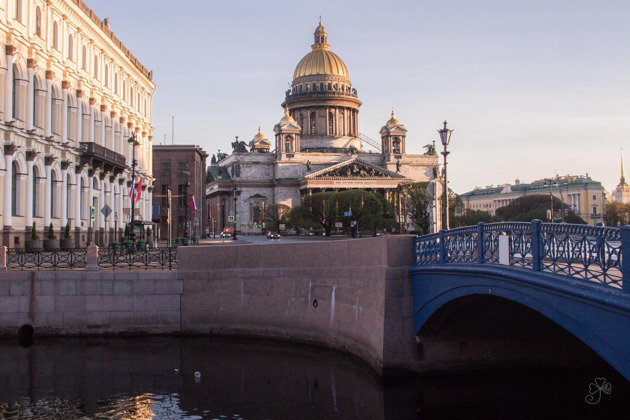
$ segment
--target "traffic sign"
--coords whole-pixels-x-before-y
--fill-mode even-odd
[[[344,211],[344,216],[352,216],[352,212],[350,211],[346,211],[345,213]]]
[[[228,218],[228,222],[234,222],[234,217],[233,215],[229,215]]]
[[[95,221],[95,207],[91,206],[90,207],[90,221]]]
[[[112,210],[106,203],[101,210],[101,213],[104,215],[105,219],[112,213]]]

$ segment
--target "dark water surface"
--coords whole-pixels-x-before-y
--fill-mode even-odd
[[[159,338],[124,339],[84,338],[38,339],[29,347],[20,347],[16,340],[0,340],[0,419],[353,419],[510,418],[630,418],[630,384],[607,366],[558,372],[494,372],[428,376],[382,381],[363,362],[339,352],[290,344],[223,338]],[[593,399],[593,406],[585,402],[590,387]],[[601,381],[594,383],[596,377],[604,378],[610,389]]]

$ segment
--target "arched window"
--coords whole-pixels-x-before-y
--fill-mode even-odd
[[[68,140],[75,140],[77,135],[73,134],[76,132],[76,120],[78,112],[78,107],[74,106],[74,102],[69,92],[66,99],[68,105],[67,120],[67,136]]]
[[[58,50],[59,49],[58,38],[58,25],[56,21],[53,24],[53,48]]]
[[[67,55],[68,59],[73,60],[73,37],[70,33],[68,40],[68,51]]]
[[[62,111],[63,99],[59,90],[58,87],[53,87],[51,94],[51,127],[52,133],[59,135],[61,134],[61,117]]]
[[[40,187],[40,177],[39,170],[37,166],[33,166],[33,198],[32,202],[33,204],[32,209],[32,213],[33,217],[40,217],[40,196],[41,192]]]
[[[108,87],[108,65],[106,64],[104,68],[104,83],[105,87]]]
[[[58,217],[58,212],[57,208],[58,200],[58,192],[57,194],[58,181],[56,177],[55,171],[51,171],[51,195],[50,199],[51,207],[51,217],[56,218]]]
[[[140,95],[138,92],[137,97],[136,105],[138,112],[140,109]]]
[[[87,49],[85,45],[83,45],[82,48],[82,68],[83,70],[87,70]]]
[[[15,15],[15,19],[20,22],[22,22],[22,0],[16,0],[16,6]]]
[[[287,136],[285,139],[285,153],[289,153],[293,152],[293,148],[292,146],[293,140],[291,136]]]
[[[118,75],[116,72],[114,75],[114,93],[117,94],[118,94]]]
[[[304,126],[305,118],[304,114],[300,114],[300,134],[303,135],[304,133]]]
[[[96,56],[94,56],[94,62],[93,77],[97,79],[98,79],[98,57]]]
[[[331,112],[329,112],[328,125],[328,135],[334,135],[334,114]]]
[[[41,25],[42,21],[41,10],[38,6],[36,9],[35,24],[35,34],[41,37]]]
[[[83,179],[84,178],[80,178],[80,189],[79,187],[80,201],[81,204],[80,209],[80,216],[82,220],[88,219],[87,218],[87,207],[85,187]]]
[[[311,112],[310,115],[310,134],[313,135],[316,133],[316,122],[315,117],[316,113],[315,112]]]
[[[68,173],[67,178],[67,195],[66,193],[67,198],[67,202],[65,203],[68,215],[73,214],[71,210],[72,210],[72,205],[73,201],[71,195],[72,190],[71,179],[70,175]]]
[[[145,97],[144,102],[144,116],[148,115],[147,114],[147,101]]]
[[[34,77],[34,90],[33,113],[33,122],[34,126],[43,129],[44,127],[45,100],[46,90],[43,82],[40,77]]]
[[[134,90],[133,88],[130,88],[130,106],[134,107],[133,106]]]
[[[18,169],[19,169],[17,164],[14,160],[12,163],[12,168],[11,189],[12,193],[11,214],[14,216],[18,216],[19,206],[18,191],[19,193],[18,184],[18,176],[19,178]]]
[[[122,86],[122,92],[123,100],[126,100],[126,83],[123,79]]]

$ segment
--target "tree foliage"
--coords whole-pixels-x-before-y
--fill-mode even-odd
[[[370,230],[375,231],[381,228],[387,228],[395,225],[395,218],[392,206],[379,194],[358,190],[350,190],[338,192],[320,192],[305,197],[303,205],[293,209],[289,218],[292,226],[311,228],[309,227],[323,228],[329,237],[336,222],[342,222],[344,229],[350,231],[351,221],[356,221],[360,230]],[[347,217],[346,213],[351,211],[351,215]]]
[[[606,204],[605,223],[609,226],[616,226],[628,224],[630,223],[630,203],[622,203],[614,201],[608,201]]]
[[[407,214],[415,226],[415,230],[422,234],[430,233],[430,216],[428,208],[432,200],[427,191],[428,182],[420,182],[404,185],[402,188],[403,199]]]
[[[455,227],[468,226],[474,225],[480,222],[489,223],[496,222],[500,221],[500,218],[496,216],[492,216],[489,212],[485,211],[479,210],[466,209],[462,215],[453,217],[450,222],[451,227]]]
[[[282,204],[273,204],[265,207],[265,221],[267,229],[272,230],[278,230],[280,224],[286,224],[290,225],[290,221],[291,209],[288,205]]]
[[[547,212],[551,207],[550,197],[546,195],[530,195],[517,198],[504,207],[499,208],[496,212],[498,217],[504,221],[530,221],[536,219],[547,221]],[[565,202],[564,207],[567,216],[563,218],[565,222],[570,223],[586,224],[587,223],[572,210]],[[561,210],[563,206],[559,198],[552,197],[553,203],[553,208],[556,221],[562,220],[561,214]]]

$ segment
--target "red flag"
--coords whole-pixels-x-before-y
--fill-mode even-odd
[[[135,200],[136,202],[140,201],[141,197],[141,192],[142,178],[140,178],[138,183],[136,187],[137,193],[135,194],[136,198]]]

